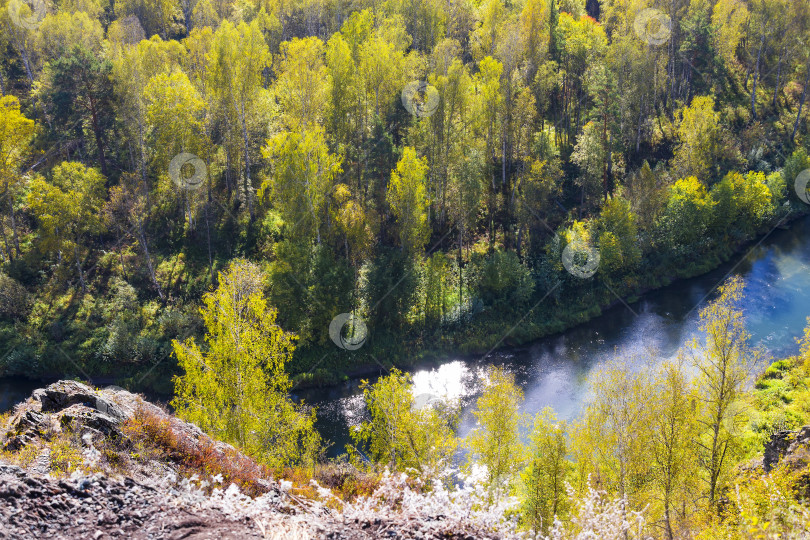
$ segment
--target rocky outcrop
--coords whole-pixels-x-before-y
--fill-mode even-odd
[[[126,446],[126,438],[122,432],[123,423],[134,418],[137,413],[145,413],[165,421],[184,443],[188,452],[203,447],[221,455],[240,454],[233,446],[210,437],[195,425],[178,419],[140,396],[113,385],[99,390],[77,381],[59,381],[44,388],[35,390],[27,400],[17,405],[13,414],[4,428],[5,433],[0,432],[0,448],[7,451],[16,451],[33,444],[46,444],[56,436],[66,431],[79,434],[82,446],[86,449],[106,440],[124,442],[118,446]],[[148,482],[152,476],[163,480],[167,473],[172,473],[163,462],[152,462],[136,471],[130,471],[139,481]],[[45,472],[41,459],[37,459],[40,472]]]
[[[126,474],[83,474],[77,471],[70,477],[55,478],[50,475],[51,442],[62,434],[70,433],[85,454],[111,440],[123,455],[132,447],[123,428],[126,421],[145,411],[167,423],[189,448],[205,445],[216,452],[240,454],[230,445],[212,439],[194,425],[175,418],[162,409],[119,387],[96,389],[77,381],[60,381],[35,391],[27,400],[17,405],[0,435],[0,448],[13,454],[28,448],[37,455],[26,469],[0,462],[0,539],[50,538],[54,539],[163,538],[210,538],[233,539],[266,538],[254,521],[241,516],[228,516],[222,509],[208,508],[202,513],[188,501],[188,488],[181,494],[177,467],[173,463],[154,460],[129,464]],[[259,479],[264,492],[280,491],[273,480]]]
[[[225,539],[232,540],[265,538],[254,521],[246,518],[235,519],[214,508],[199,512],[179,505],[166,494],[155,488],[137,483],[129,478],[117,480],[100,475],[82,476],[60,480],[32,475],[20,468],[0,464],[0,539],[8,540],[35,539],[67,540],[82,539],[102,540],[115,539]]]
[[[13,456],[27,453],[30,457],[25,468],[0,461],[0,540],[9,539],[214,539],[221,540],[258,538],[360,540],[386,538],[465,540],[502,537],[483,533],[470,524],[447,521],[444,507],[417,515],[388,512],[348,512],[331,492],[314,483],[318,495],[310,499],[292,489],[291,482],[277,480],[268,475],[252,478],[250,498],[242,488],[209,470],[197,469],[201,477],[189,470],[187,457],[197,455],[236,465],[228,471],[248,470],[250,474],[263,471],[257,464],[230,445],[211,438],[194,425],[181,420],[135,394],[116,387],[97,389],[76,381],[61,381],[35,391],[25,402],[18,404],[0,434],[0,447]],[[130,454],[142,450],[131,438],[131,423],[141,422],[148,417],[172,434],[179,456],[166,453],[153,457],[130,459]],[[52,470],[51,459],[56,459],[55,440],[81,446],[75,449],[85,457],[97,455],[99,447],[119,462],[126,462],[126,467],[110,468],[97,461],[74,468],[71,474]]]
[[[765,472],[769,472],[780,464],[792,472],[810,466],[810,424],[795,431],[784,430],[774,433],[769,441],[765,446],[762,464]]]
[[[103,390],[96,390],[85,384],[74,381],[60,381],[42,389],[36,389],[29,399],[17,406],[7,426],[1,443],[4,450],[16,451],[38,439],[48,440],[55,434],[67,427],[74,430],[79,429],[92,438],[97,435],[108,437],[120,435],[119,427],[122,422],[133,415],[142,400],[135,395],[113,386]]]

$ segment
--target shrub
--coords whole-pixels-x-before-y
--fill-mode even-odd
[[[182,475],[189,476],[194,474],[210,476],[221,475],[225,483],[231,482],[237,484],[244,493],[253,496],[269,491],[259,480],[272,477],[271,470],[230,447],[219,445],[207,437],[193,438],[173,417],[161,415],[142,407],[137,409],[132,417],[123,423],[122,431],[134,443],[136,451],[134,458],[144,461],[148,459],[167,460],[178,466]]]

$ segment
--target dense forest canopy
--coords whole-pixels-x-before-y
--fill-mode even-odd
[[[750,390],[761,357],[744,325],[742,279],[732,276],[700,310],[700,336],[669,361],[635,372],[621,359],[603,366],[593,377],[593,395],[578,419],[565,423],[548,410],[531,417],[519,413],[525,398],[512,373],[492,365],[472,411],[476,429],[459,438],[460,403],[416,400],[410,374],[395,369],[447,351],[484,353],[565,329],[654,288],[706,272],[810,209],[810,144],[807,93],[810,82],[810,2],[790,0],[354,0],[33,0],[0,1],[0,375],[73,376],[171,395],[174,412],[319,495],[325,490],[310,480],[331,466],[334,492],[348,501],[372,494],[395,506],[402,494],[490,530],[569,539],[586,530],[601,538],[729,538],[808,534],[808,470],[741,468],[778,430],[810,424],[810,326],[800,340],[800,353],[773,364]],[[340,462],[325,465],[315,411],[290,396],[300,386],[332,383],[370,369],[387,375],[362,387],[365,411]],[[168,426],[135,424],[153,451],[191,462]],[[208,473],[230,469],[197,452],[195,463]],[[24,463],[37,455],[4,450],[0,457]],[[134,461],[147,446],[126,450]]]
[[[297,384],[328,382],[367,365],[406,365],[421,355],[449,349],[482,352],[505,343],[521,343],[587,319],[608,304],[714,267],[742,245],[806,210],[806,192],[792,188],[809,166],[806,99],[810,75],[810,5],[792,0],[595,1],[567,0],[357,1],[62,0],[7,1],[0,12],[0,211],[0,297],[1,373],[113,376],[140,387],[161,387],[177,369],[170,341],[202,336],[201,295],[217,286],[218,274],[235,258],[251,260],[280,325],[299,339],[287,367]]]

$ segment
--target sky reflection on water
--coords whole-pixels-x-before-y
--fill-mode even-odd
[[[795,354],[799,350],[795,340],[804,330],[810,307],[810,217],[792,224],[791,230],[778,230],[745,256],[741,255],[711,273],[650,293],[629,308],[621,305],[612,308],[593,321],[558,335],[540,340],[524,348],[494,352],[486,360],[448,357],[440,366],[414,370],[414,395],[429,394],[462,401],[463,412],[459,433],[464,436],[475,424],[470,411],[483,386],[483,375],[488,364],[503,365],[514,374],[525,393],[524,411],[534,413],[551,406],[561,419],[574,419],[588,398],[589,388],[588,379],[593,370],[613,360],[622,360],[634,369],[644,369],[663,360],[677,358],[679,350],[698,334],[698,307],[703,305],[717,294],[711,290],[730,272],[742,275],[747,282],[744,308],[753,343],[761,346],[774,358]],[[339,455],[349,440],[348,425],[354,425],[362,419],[364,409],[356,380],[340,387],[303,392],[302,397],[319,408],[319,427],[324,435],[336,443],[330,450],[329,455]]]

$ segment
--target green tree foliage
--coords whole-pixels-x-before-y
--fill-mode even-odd
[[[749,346],[750,335],[745,328],[745,322],[739,303],[743,295],[744,283],[740,277],[732,277],[719,288],[720,297],[700,311],[701,328],[706,338],[693,342],[694,362],[700,373],[699,394],[703,405],[699,420],[704,431],[698,443],[700,464],[706,483],[708,500],[713,504],[717,503],[719,487],[728,473],[735,453],[739,452],[742,425],[745,420],[745,411],[741,401],[742,394],[751,376],[751,371],[760,354]]]
[[[146,125],[149,132],[149,146],[155,149],[155,160],[159,165],[160,170],[165,171],[170,160],[176,155],[184,151],[196,154],[205,155],[203,116],[205,104],[197,90],[183,71],[176,71],[172,73],[160,73],[150,78],[143,91],[146,115]]]
[[[289,224],[288,235],[292,238],[301,238],[314,237],[320,244],[322,224],[327,218],[324,213],[335,177],[341,172],[339,157],[330,152],[322,130],[316,128],[310,131],[301,132],[284,132],[269,140],[267,146],[262,149],[263,155],[273,163],[272,173],[262,185],[260,196],[266,193],[271,194],[273,200],[285,220]]]
[[[427,215],[428,203],[425,182],[427,171],[427,165],[424,158],[418,158],[413,148],[406,147],[400,160],[391,175],[386,198],[396,218],[400,247],[409,253],[416,253],[423,248],[429,238],[428,219]]]
[[[46,66],[41,93],[43,98],[49,105],[49,111],[53,123],[61,127],[58,131],[65,130],[67,136],[79,135],[83,139],[86,130],[91,132],[100,171],[104,176],[108,176],[107,159],[108,133],[114,121],[114,114],[112,106],[113,88],[110,76],[112,67],[110,62],[99,53],[88,49],[80,45],[74,45],[68,52],[56,58]]]
[[[638,246],[638,233],[635,214],[631,212],[629,200],[621,197],[614,196],[606,202],[600,216],[597,227],[598,241],[600,253],[600,264],[610,271],[615,272],[631,270],[637,266],[641,258],[641,252]]]
[[[96,0],[49,3],[43,15],[32,5],[13,0],[0,7],[0,93],[17,96],[19,114],[36,122],[5,186],[0,234],[6,262],[16,264],[47,235],[33,207],[24,205],[29,171],[49,179],[60,161],[76,161],[101,171],[106,180],[105,220],[112,234],[89,235],[83,265],[104,269],[89,278],[107,289],[115,276],[132,284],[142,301],[177,302],[191,310],[228,260],[238,257],[266,263],[271,276],[268,290],[286,326],[295,327],[302,340],[289,369],[303,374],[330,344],[322,329],[339,308],[366,314],[380,337],[367,345],[401,363],[411,362],[411,347],[488,349],[500,339],[500,332],[525,318],[510,338],[516,342],[538,337],[594,313],[611,300],[606,285],[622,298],[716,265],[744,243],[804,208],[787,189],[804,168],[800,147],[806,146],[808,59],[803,46],[810,19],[804,3],[770,0],[758,4],[696,0],[653,6],[639,0],[422,3],[394,0],[378,5],[337,6],[331,0],[284,3],[224,3],[207,0],[131,0],[106,8]],[[556,283],[561,268],[558,238],[572,228],[573,220],[603,261],[591,281],[555,291],[552,301],[526,314],[524,308]],[[27,288],[50,282],[39,299],[48,306],[66,291],[61,269],[40,258],[21,274],[5,268]],[[181,151],[197,155],[203,164],[204,187],[195,190],[170,183],[167,165]],[[664,11],[673,23],[659,45],[649,43],[633,22],[650,6]],[[403,103],[403,89],[423,80],[432,99],[417,113]],[[90,345],[75,354],[80,363],[99,358]],[[324,369],[352,370],[347,357]],[[16,7],[30,24],[17,24]]]
[[[751,172],[746,175],[735,173],[730,173],[712,189],[712,197],[715,201],[715,218],[718,222],[716,227],[721,231],[728,231],[733,229],[735,225],[741,228],[745,235],[750,236],[754,234],[774,217],[780,200],[776,198],[770,187],[779,175],[775,175],[770,182],[764,173]]]
[[[640,505],[649,488],[650,445],[645,437],[649,429],[650,417],[649,413],[654,397],[652,386],[646,373],[620,361],[614,361],[601,369],[593,378],[593,397],[574,430],[574,453],[578,464],[579,482],[582,487],[589,473],[593,482],[606,487],[611,492],[626,497],[634,507]]]
[[[810,169],[810,155],[808,155],[808,151],[803,148],[798,148],[786,162],[781,174],[786,186],[795,186],[795,181],[799,174],[806,169]],[[794,190],[789,190],[791,194],[790,199],[797,200],[798,196]]]
[[[34,178],[28,197],[28,204],[39,216],[41,232],[42,249],[55,253],[60,261],[64,258],[75,265],[82,290],[87,289],[83,268],[87,237],[103,231],[104,225],[101,214],[101,210],[106,193],[104,177],[96,170],[75,162],[64,162],[54,169],[51,183],[40,177]]]
[[[663,236],[661,243],[668,249],[693,246],[704,239],[713,218],[714,201],[710,198],[705,187],[696,177],[692,176],[678,181],[670,188],[667,203],[658,223],[659,229]]]
[[[465,444],[469,449],[468,466],[479,465],[485,468],[486,484],[489,498],[496,500],[505,494],[523,462],[525,450],[521,442],[519,431],[522,420],[519,410],[523,400],[523,392],[515,383],[514,375],[508,373],[501,368],[491,368],[487,373],[486,385],[481,396],[477,400],[473,414],[477,420],[476,427],[467,437]]]
[[[412,390],[412,380],[409,374],[394,370],[373,385],[363,382],[363,397],[369,419],[353,430],[351,435],[355,445],[354,449],[350,448],[356,457],[365,456],[399,471],[414,471],[420,478],[435,479],[443,475],[451,460],[458,443],[454,432],[458,417],[453,403],[416,403]]]
[[[19,173],[20,162],[26,158],[31,140],[35,130],[35,122],[21,113],[19,99],[11,95],[0,98],[0,173],[3,179],[5,189],[8,189],[10,180]]]
[[[317,37],[302,39],[294,39],[281,45],[282,60],[277,90],[278,96],[286,118],[285,122],[291,130],[305,129],[320,125],[325,121],[326,106],[329,93],[327,69],[324,63],[324,45]]]
[[[418,267],[415,261],[408,254],[397,248],[380,249],[371,262],[361,283],[363,294],[367,301],[369,308],[369,317],[375,327],[382,329],[401,329],[406,327],[413,307],[418,300]]]
[[[605,164],[608,158],[607,151],[603,144],[601,127],[593,122],[588,122],[584,127],[571,156],[573,162],[577,164],[581,171],[580,175],[576,180],[576,184],[581,190],[581,198],[580,202],[584,207],[586,200],[593,206],[593,200],[598,198],[602,189]]]
[[[520,473],[519,494],[521,502],[521,517],[522,525],[536,535],[548,535],[555,519],[565,520],[570,510],[566,489],[566,484],[571,478],[573,467],[568,458],[567,428],[565,423],[558,421],[553,411],[547,408],[535,416],[534,423],[530,436],[530,443],[528,451],[529,459],[527,467]]]
[[[808,325],[805,329],[803,336],[797,340],[800,345],[800,357],[805,373],[810,374],[810,318],[808,318]]]
[[[179,3],[174,0],[124,0],[116,5],[116,14],[121,17],[128,15],[135,15],[142,26],[147,36],[151,36],[156,34],[165,39],[174,35],[180,30],[176,22],[181,15]]]
[[[319,453],[320,439],[314,428],[314,412],[293,403],[287,394],[291,385],[285,369],[294,348],[295,335],[284,331],[275,324],[277,312],[268,306],[262,289],[264,276],[254,264],[237,260],[219,275],[219,285],[216,290],[205,295],[202,315],[207,331],[205,349],[201,349],[194,339],[173,343],[174,351],[183,374],[175,378],[175,397],[172,403],[180,417],[192,422],[221,439],[236,444],[250,455],[275,468],[296,465],[311,466]]]
[[[104,32],[100,21],[83,11],[78,11],[73,13],[65,12],[46,15],[38,29],[37,37],[38,41],[37,47],[41,54],[47,58],[56,58],[70,51],[73,46],[79,44],[87,50],[96,51],[101,48]]]
[[[274,244],[273,249],[274,260],[268,268],[269,281],[271,285],[268,295],[272,304],[282,310],[280,315],[282,324],[286,327],[296,327],[300,345],[314,342],[324,344],[329,340],[327,329],[332,318],[341,311],[351,311],[353,288],[353,272],[346,260],[337,258],[326,246],[283,240]]]
[[[3,96],[0,100],[0,185],[2,185],[2,196],[11,221],[14,245],[13,252],[4,231],[5,257],[11,260],[15,255],[20,255],[20,251],[16,225],[14,205],[14,195],[20,183],[21,164],[28,158],[30,142],[36,128],[35,122],[21,113],[19,101],[15,96]]]
[[[666,204],[667,193],[660,174],[652,170],[649,164],[645,161],[641,168],[628,178],[627,189],[627,196],[631,203],[631,207],[637,218],[639,227],[644,231],[651,232],[658,217]]]
[[[264,70],[271,65],[271,55],[263,34],[260,19],[256,18],[249,24],[242,22],[236,25],[226,20],[214,33],[207,58],[208,62],[207,82],[220,107],[219,111],[226,131],[226,147],[242,165],[237,169],[241,178],[239,185],[240,200],[245,202],[252,220],[254,216],[254,187],[251,175],[254,151],[252,142],[259,127],[253,122],[262,116],[258,113],[264,92],[261,84]]]
[[[652,458],[652,480],[655,497],[660,505],[666,537],[671,540],[676,537],[677,524],[688,522],[688,512],[692,509],[698,488],[694,472],[697,466],[697,438],[699,434],[699,424],[695,421],[699,409],[697,392],[682,365],[677,362],[666,362],[657,368],[654,391],[656,395],[651,405],[650,443]]]
[[[682,109],[678,116],[678,143],[673,160],[673,167],[680,177],[694,176],[706,184],[711,180],[721,152],[721,138],[719,120],[719,115],[715,111],[715,102],[712,97],[704,96],[699,96],[692,101],[691,105]]]
[[[329,115],[328,120],[329,130],[340,144],[350,144],[349,136],[353,133],[353,128],[350,115],[355,111],[359,92],[358,83],[356,76],[357,67],[349,44],[342,34],[336,33],[329,40],[326,45],[326,69],[331,82],[329,96]]]
[[[528,268],[524,266],[513,252],[500,250],[496,250],[486,256],[474,257],[471,263],[475,273],[472,280],[473,289],[479,298],[487,305],[502,312],[523,307],[531,296],[535,287]]]

